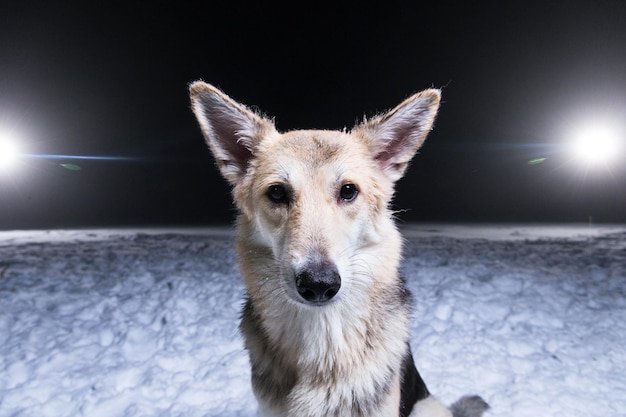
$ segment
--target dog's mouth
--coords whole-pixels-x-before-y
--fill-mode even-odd
[[[330,262],[325,261],[321,262],[313,262],[306,265],[295,274],[295,287],[300,301],[306,304],[320,306],[329,303],[339,293],[341,286],[341,277],[335,265]]]

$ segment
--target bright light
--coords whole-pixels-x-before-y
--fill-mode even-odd
[[[14,166],[19,158],[20,152],[15,140],[6,134],[0,134],[0,170],[7,170]]]
[[[593,123],[579,128],[573,134],[573,146],[572,151],[577,158],[589,164],[607,163],[618,155],[620,151],[620,135],[618,129],[607,123]]]

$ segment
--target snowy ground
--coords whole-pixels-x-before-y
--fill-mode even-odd
[[[233,238],[229,230],[118,230],[19,232],[0,232],[0,416],[225,416],[255,416],[255,404],[249,385],[248,361],[236,328],[243,295],[232,248]],[[407,240],[404,272],[416,301],[411,340],[417,365],[432,391],[447,403],[466,393],[479,393],[493,406],[487,416],[599,416],[626,416],[626,226],[472,226],[408,225],[404,229]]]

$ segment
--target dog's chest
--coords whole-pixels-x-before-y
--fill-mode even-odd
[[[405,310],[401,305],[394,312],[395,318],[386,317],[383,325],[361,318],[351,323],[346,317],[336,313],[328,317],[319,317],[315,320],[296,316],[289,317],[289,322],[268,324],[248,301],[242,316],[241,328],[251,360],[253,390],[263,409],[274,410],[265,415],[292,416],[396,416],[398,412],[399,396],[399,374],[407,337]]]

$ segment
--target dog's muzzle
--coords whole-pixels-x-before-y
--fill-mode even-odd
[[[335,265],[329,262],[317,262],[306,265],[300,272],[296,273],[295,280],[297,291],[301,298],[308,303],[320,305],[329,301],[339,292],[341,285],[341,278]]]

